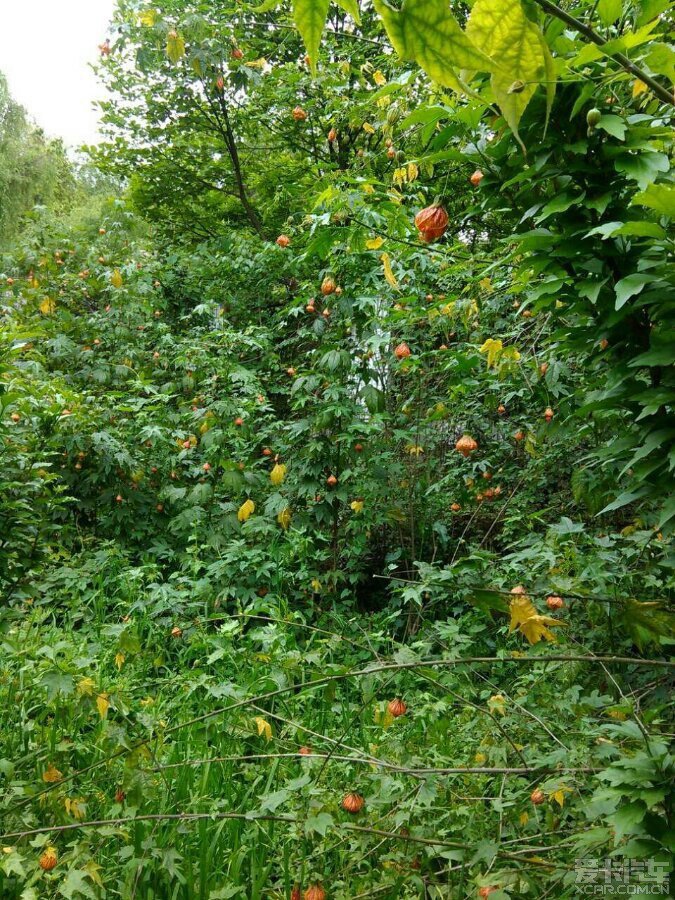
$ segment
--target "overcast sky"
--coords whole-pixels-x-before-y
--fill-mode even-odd
[[[102,98],[102,91],[88,65],[98,57],[97,45],[106,37],[106,27],[112,15],[114,0],[0,0],[0,69],[7,77],[12,96],[25,107],[30,115],[50,136],[61,137],[72,147],[97,140],[97,113],[92,108],[92,101]]]

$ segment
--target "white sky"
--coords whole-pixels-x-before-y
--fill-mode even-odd
[[[108,23],[112,15],[115,0],[0,0],[0,69],[7,77],[11,94],[49,136],[63,138],[71,147],[97,140],[97,111],[92,108],[92,101],[105,95],[88,65],[98,57],[98,46],[106,36]]]

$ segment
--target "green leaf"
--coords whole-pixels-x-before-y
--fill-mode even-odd
[[[318,812],[320,813],[308,815],[305,824],[305,834],[310,835],[315,832],[325,837],[328,829],[332,827],[333,823],[333,819],[330,814],[323,812]]]
[[[614,164],[616,170],[625,174],[631,179],[636,181],[642,190],[646,189],[660,174],[668,171],[670,166],[667,155],[655,152],[644,152],[636,155],[624,155],[617,157]]]
[[[658,212],[671,217],[675,217],[675,185],[665,184],[654,184],[652,183],[644,190],[633,197],[631,203],[651,208]]]
[[[630,298],[640,293],[646,284],[654,281],[654,276],[638,273],[634,273],[622,279],[615,284],[616,301],[615,310],[621,309]]]
[[[360,12],[358,4],[358,0],[337,0],[338,5],[354,19],[358,25],[360,22]]]
[[[462,85],[455,71],[461,69],[490,71],[495,67],[491,59],[476,46],[468,34],[464,32],[452,14],[446,0],[404,0],[400,10],[396,10],[383,0],[373,0],[375,8],[382,18],[385,28],[395,50],[403,60],[416,61],[433,80],[444,86],[456,89]]]
[[[294,0],[293,7],[293,16],[294,22],[302,38],[310,58],[310,65],[312,72],[316,72],[318,53],[328,11],[330,0]]]
[[[598,14],[603,25],[608,26],[614,23],[622,15],[622,0],[599,0],[597,7]]]
[[[602,509],[597,515],[601,515],[623,507],[639,499],[647,493],[648,489],[646,486],[633,492],[624,492],[621,494],[613,501]]]
[[[518,138],[518,123],[539,83],[547,83],[554,88],[554,71],[548,48],[537,25],[527,16],[522,0],[477,0],[472,10],[466,29],[467,34],[480,49],[498,63],[492,74],[491,83],[494,94],[504,117],[514,133]],[[519,93],[510,90],[515,81],[522,82],[524,86]],[[549,106],[553,97],[550,93],[548,98]]]
[[[611,115],[603,115],[598,122],[597,127],[603,130],[619,140],[623,141],[624,140],[627,127],[626,122],[619,116],[609,114]]]

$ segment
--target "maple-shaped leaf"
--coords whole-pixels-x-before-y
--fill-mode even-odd
[[[290,508],[288,507],[278,513],[277,518],[278,522],[284,530],[288,530],[291,520],[291,516],[292,516]]]
[[[63,776],[61,772],[51,763],[43,773],[42,778],[45,783],[56,783],[62,780]]]
[[[255,510],[255,505],[253,501],[248,498],[240,507],[237,514],[237,517],[240,522],[246,522],[251,515]]]
[[[283,464],[277,464],[273,468],[270,474],[270,479],[273,485],[277,486],[281,484],[284,480],[286,475],[287,467]]]
[[[553,643],[556,639],[550,628],[560,626],[565,626],[567,623],[549,616],[539,614],[527,595],[523,594],[514,596],[510,603],[510,619],[509,630],[510,634],[517,629],[524,635],[530,644],[535,644],[543,639]]]
[[[254,718],[254,722],[256,723],[258,735],[265,737],[266,741],[270,741],[272,738],[272,729],[270,724],[267,720],[259,716]]]
[[[396,289],[399,287],[398,282],[392,271],[391,261],[388,253],[382,253],[381,258],[384,270],[385,278],[390,286]]]
[[[97,709],[101,719],[105,719],[110,705],[107,692],[104,692],[97,695],[96,699],[96,703]]]

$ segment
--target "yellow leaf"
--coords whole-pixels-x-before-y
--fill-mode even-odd
[[[255,510],[255,505],[253,501],[248,498],[240,507],[238,511],[237,517],[240,522],[246,522]]]
[[[255,60],[246,62],[246,66],[250,68],[254,68],[263,69],[267,64],[266,58],[262,57]]]
[[[103,888],[103,882],[99,873],[102,867],[96,863],[92,860],[89,860],[84,866],[84,868],[87,872],[94,883]]]
[[[29,286],[34,289],[37,289],[39,286],[39,282],[37,278],[33,277],[29,282]]]
[[[376,85],[381,86],[386,85],[387,80],[384,74],[378,69],[373,75],[373,79]]]
[[[633,84],[632,90],[632,94],[633,98],[636,98],[648,90],[647,86],[644,82],[637,78]]]
[[[93,679],[89,677],[83,677],[77,684],[77,689],[78,693],[82,696],[91,696],[94,692],[95,687],[95,683]]]
[[[505,715],[505,700],[503,696],[499,694],[490,697],[488,701],[488,708],[491,712],[495,713],[499,713],[501,715]]]
[[[417,177],[419,173],[419,167],[414,163],[412,162],[408,164],[407,171],[407,178],[408,182],[414,181]]]
[[[184,38],[174,30],[173,30],[168,33],[166,51],[170,61],[175,64],[186,54]]]
[[[284,530],[288,530],[291,520],[291,511],[289,507],[286,507],[285,509],[278,513],[277,518],[278,523]]]
[[[56,783],[62,780],[63,776],[61,772],[51,763],[43,773],[42,778],[45,783]]]
[[[406,183],[407,177],[407,169],[404,167],[400,167],[395,169],[392,177],[394,183],[400,186]]]
[[[286,476],[287,468],[284,464],[277,463],[273,468],[270,474],[270,479],[273,485],[278,486],[283,483]]]
[[[321,592],[322,588],[321,582],[316,578],[314,578],[311,582],[311,586],[314,592],[318,593]]]
[[[84,801],[73,798],[66,797],[64,800],[64,806],[68,814],[79,820],[84,818],[85,814],[85,806]]]
[[[272,739],[272,729],[270,724],[267,720],[262,717],[255,717],[254,722],[256,723],[258,735],[260,736],[264,735],[266,740],[269,741]]]
[[[45,315],[49,315],[53,314],[56,308],[56,302],[53,298],[45,297],[39,307],[40,312]]]
[[[350,509],[357,514],[361,513],[364,507],[364,502],[360,500],[355,500],[350,503]]]
[[[125,655],[119,651],[115,656],[115,664],[119,671],[122,667],[125,661]]]
[[[557,790],[550,795],[553,800],[555,800],[561,808],[564,806],[564,794],[563,790]]]
[[[495,368],[503,349],[503,341],[490,338],[483,343],[479,352],[487,354],[487,364],[488,368]]]
[[[112,274],[111,279],[111,284],[116,288],[122,287],[123,283],[123,278],[119,269],[115,268]]]
[[[365,245],[368,250],[378,250],[384,243],[384,238],[380,236],[377,236],[368,240],[367,240]]]
[[[154,26],[158,19],[158,14],[157,10],[153,9],[147,9],[139,13],[139,20],[140,24],[150,27]]]
[[[365,122],[362,127],[365,132],[369,134],[373,134],[376,132],[375,131],[374,127],[367,122]]]
[[[385,277],[386,280],[390,286],[396,289],[399,287],[398,282],[394,275],[392,270],[390,258],[388,253],[383,253],[381,256],[381,260],[383,265]]]
[[[519,820],[520,824],[524,826],[528,823],[529,819],[529,814],[525,811],[519,816]]]
[[[373,185],[369,183],[363,183],[362,188],[363,192],[367,194],[371,194],[375,192],[375,189]]]
[[[103,692],[105,693],[98,694],[96,698],[96,705],[101,719],[105,719],[110,705],[108,698],[108,692]]]
[[[555,636],[549,629],[553,627],[565,626],[567,623],[549,616],[538,614],[535,607],[527,596],[523,594],[513,596],[510,605],[510,622],[509,629],[510,633],[517,629],[523,634],[530,644],[536,644],[542,639],[551,642],[556,640]]]
[[[484,765],[487,760],[487,755],[481,752],[477,752],[474,757],[474,760],[477,765],[480,766]]]
[[[492,286],[491,278],[485,277],[479,281],[479,285],[485,292],[490,293],[494,290]]]
[[[424,453],[423,447],[419,446],[411,445],[406,448],[407,452],[411,455],[418,456]]]

